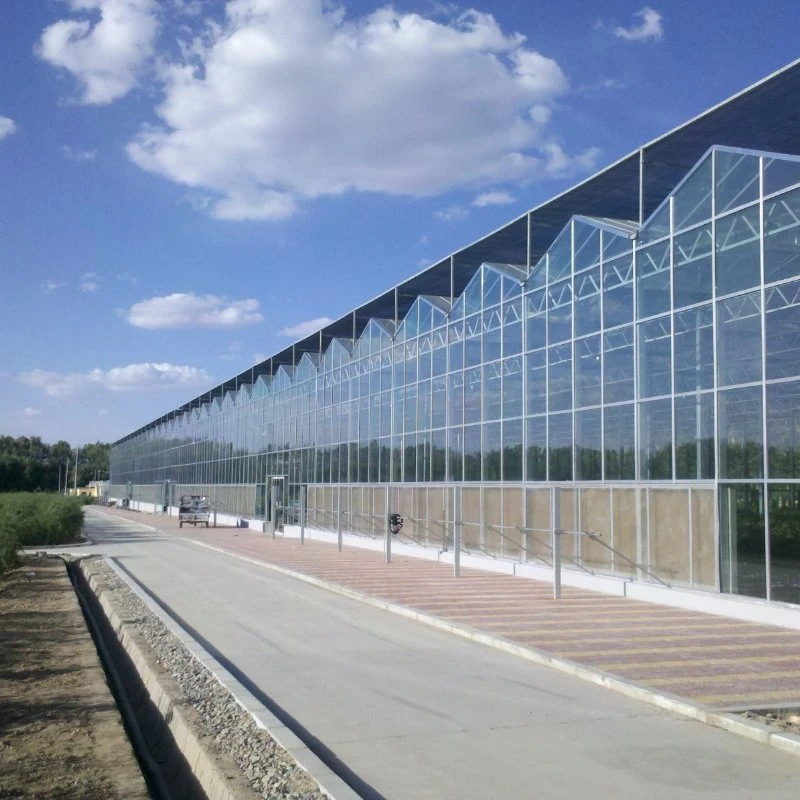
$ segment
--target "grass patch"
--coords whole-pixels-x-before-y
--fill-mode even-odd
[[[52,493],[0,493],[0,575],[17,565],[17,549],[25,547],[58,545],[78,541],[83,522],[83,499]]]

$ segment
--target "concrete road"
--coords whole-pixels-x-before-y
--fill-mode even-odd
[[[89,510],[86,531],[95,543],[85,551],[106,553],[232,663],[248,679],[323,742],[373,790],[373,798],[527,798],[703,799],[800,798],[800,759],[713,728],[675,716],[601,688],[308,585],[261,567]]]

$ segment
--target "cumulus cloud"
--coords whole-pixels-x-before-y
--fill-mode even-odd
[[[471,204],[476,207],[496,206],[508,205],[513,203],[517,200],[508,191],[488,191],[480,194],[474,198]]]
[[[97,150],[82,150],[74,148],[68,145],[64,145],[59,148],[62,155],[68,160],[77,162],[90,161],[95,159],[97,154]]]
[[[23,415],[27,418],[32,418],[40,416],[42,412],[38,409],[31,407],[25,407],[23,410]]]
[[[128,146],[129,157],[142,168],[185,186],[215,218],[227,220],[280,220],[295,214],[304,199],[358,191],[417,196],[434,195],[451,189],[565,176],[584,169],[585,161],[568,157],[553,159],[549,109],[568,89],[568,80],[557,62],[525,46],[523,35],[504,32],[491,15],[471,10],[440,21],[386,7],[355,19],[348,18],[344,7],[319,0],[231,0],[221,25],[209,25],[203,35],[181,49],[181,59],[162,62],[159,72],[164,88],[164,99],[156,109],[160,124],[145,126]]]
[[[66,283],[57,281],[52,279],[48,279],[40,284],[41,290],[46,293],[51,293],[57,290],[66,286]]]
[[[236,328],[260,322],[263,318],[259,309],[260,303],[255,299],[233,300],[213,295],[198,296],[193,293],[175,293],[165,296],[156,296],[133,305],[129,310],[122,312],[122,316],[133,326],[148,329],[206,328],[215,329]]]
[[[433,217],[438,220],[444,222],[450,222],[462,219],[469,215],[469,210],[466,208],[457,204],[455,204],[433,212]]]
[[[16,130],[16,124],[13,119],[4,116],[0,116],[0,140],[1,140],[12,133]]]
[[[657,11],[649,7],[644,7],[633,15],[642,21],[627,28],[621,26],[615,27],[613,32],[616,37],[631,41],[645,41],[651,39],[660,40],[663,34],[662,15]]]
[[[21,382],[29,386],[41,389],[49,396],[58,397],[73,395],[88,390],[104,389],[115,392],[142,390],[184,388],[209,385],[212,379],[205,370],[190,366],[165,363],[137,363],[105,370],[97,368],[85,373],[76,372],[62,373],[36,369],[21,373],[18,377]]]
[[[323,317],[312,319],[283,329],[278,333],[283,336],[295,338],[304,338],[319,330],[332,322],[330,318],[323,316]]]
[[[51,64],[69,71],[81,84],[80,104],[107,104],[123,96],[136,86],[140,73],[153,54],[156,35],[159,27],[156,15],[158,8],[156,0],[66,0],[70,10],[79,17],[61,20],[45,28],[35,50],[39,57]]]

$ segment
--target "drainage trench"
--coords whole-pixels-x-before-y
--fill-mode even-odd
[[[127,733],[152,797],[156,800],[208,800],[208,796],[195,775],[191,765],[177,743],[169,727],[172,711],[168,709],[165,717],[154,703],[140,674],[128,653],[120,641],[93,591],[87,582],[78,562],[67,563],[67,570],[77,596]]]

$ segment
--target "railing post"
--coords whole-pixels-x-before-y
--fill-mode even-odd
[[[391,527],[389,520],[390,514],[390,491],[387,485],[385,496],[385,504],[386,514],[385,518],[386,528],[386,546],[385,550],[386,564],[391,563],[392,534]]]
[[[553,568],[553,595],[554,599],[560,599],[561,593],[561,541],[560,518],[560,488],[553,485],[551,495],[551,516],[552,538]]]
[[[462,510],[461,506],[462,500],[462,494],[460,485],[454,488],[454,506],[453,510],[454,538],[454,577],[460,577],[460,559],[462,531]]]
[[[305,532],[307,508],[307,485],[303,483],[300,487],[300,544],[303,545],[305,538]]]
[[[340,484],[337,488],[337,517],[336,521],[337,535],[337,548],[340,553],[342,550],[343,544],[341,503],[341,498],[342,488]]]

